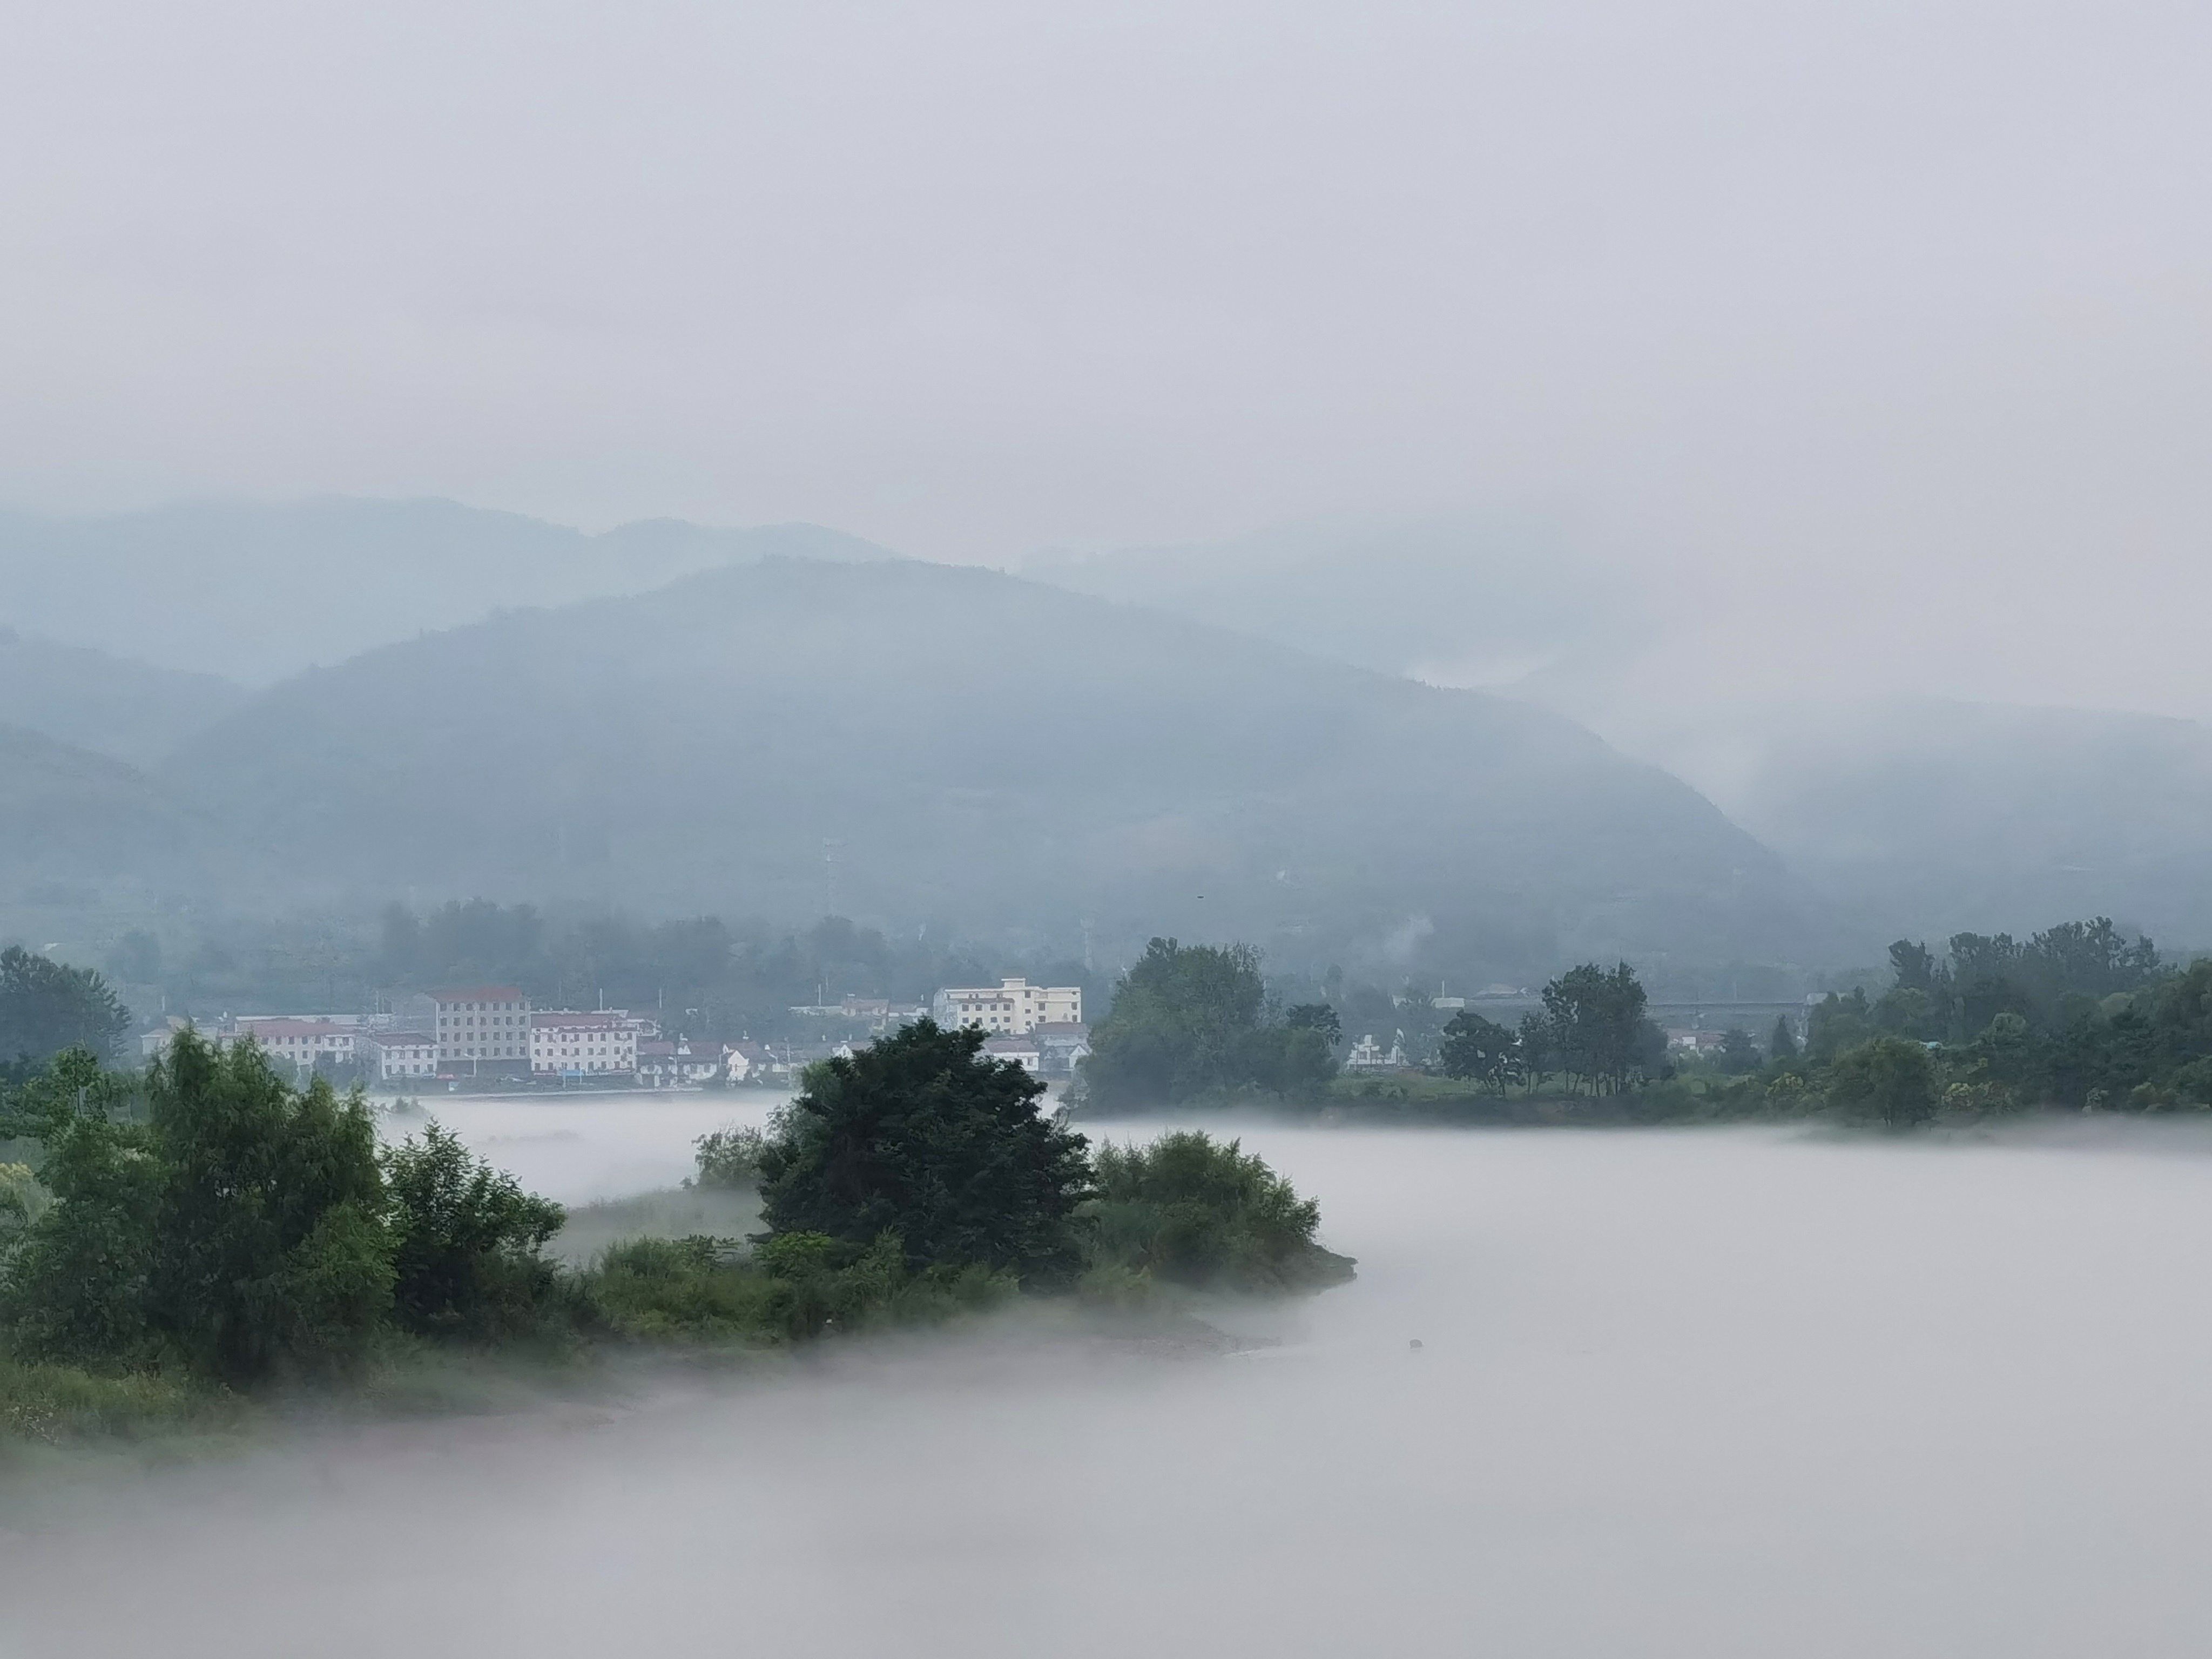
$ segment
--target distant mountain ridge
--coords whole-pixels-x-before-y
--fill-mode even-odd
[[[164,757],[187,738],[243,704],[251,696],[246,688],[216,675],[159,668],[86,647],[67,645],[0,627],[0,720],[143,768]]]
[[[702,573],[648,594],[511,614],[380,648],[267,691],[191,743],[162,774],[183,797],[266,834],[301,896],[369,901],[410,885],[428,894],[599,900],[662,912],[708,908],[789,916],[833,909],[902,925],[1136,940],[1152,930],[1255,939],[1282,952],[1373,951],[1413,969],[1444,959],[1505,975],[1562,957],[1661,950],[1794,956],[1820,926],[1772,856],[1690,789],[1547,712],[1478,694],[1441,690],[975,568],[772,559]]]
[[[382,644],[477,620],[495,611],[646,591],[696,569],[763,556],[877,560],[896,556],[857,538],[807,524],[721,530],[669,520],[641,521],[593,534],[530,518],[438,500],[385,501],[332,497],[278,504],[199,503],[105,518],[58,519],[0,513],[0,625],[172,669],[264,685],[311,665],[333,664]]]
[[[2181,948],[2212,946],[2212,728],[2196,721],[2126,713],[1902,698],[1808,713],[1768,737],[1725,797],[1737,819],[1873,929],[1938,938],[1955,930],[2028,932],[2064,919],[2107,915]]]

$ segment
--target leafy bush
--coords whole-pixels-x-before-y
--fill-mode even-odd
[[[639,1238],[611,1247],[586,1277],[584,1293],[616,1330],[639,1338],[712,1341],[757,1337],[770,1332],[775,1291],[765,1274],[746,1271],[732,1259],[733,1245],[709,1237],[697,1236],[679,1239]]]
[[[694,1141],[699,1186],[712,1188],[738,1189],[757,1187],[760,1179],[762,1161],[768,1146],[768,1137],[760,1128],[734,1126],[699,1137]]]
[[[385,1176],[391,1204],[395,1312],[402,1327],[422,1334],[493,1338],[520,1334],[532,1327],[556,1286],[558,1273],[542,1251],[566,1219],[562,1206],[524,1191],[514,1178],[472,1155],[452,1133],[434,1121],[385,1156]]]
[[[1194,1286],[1250,1291],[1316,1288],[1349,1278],[1352,1263],[1317,1245],[1318,1202],[1300,1198],[1291,1183],[1236,1141],[1217,1142],[1201,1131],[1172,1133],[1146,1146],[1102,1145],[1095,1157],[1098,1195],[1089,1207],[1094,1267],[1141,1272],[1164,1281]]]
[[[607,1250],[587,1282],[587,1294],[616,1329],[642,1337],[683,1340],[791,1340],[892,1323],[933,1322],[964,1311],[981,1311],[1017,1293],[1018,1283],[1012,1275],[975,1265],[909,1270],[900,1241],[888,1234],[860,1250],[819,1233],[793,1232],[769,1240],[747,1261],[730,1242],[708,1237],[632,1241]]]
[[[1932,1119],[1936,1109],[1936,1066],[1924,1044],[1896,1036],[1876,1036],[1838,1054],[1831,1070],[1828,1088],[1829,1102],[1848,1118],[1896,1129],[1917,1127]]]

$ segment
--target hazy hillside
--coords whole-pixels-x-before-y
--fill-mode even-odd
[[[0,628],[0,720],[138,766],[152,763],[247,700],[246,689],[218,676],[153,667],[86,647],[67,645]]]
[[[2033,929],[2061,919],[2102,913],[2143,927],[2172,945],[2212,945],[2212,731],[2196,722],[2135,714],[1915,699],[1803,714],[1788,726],[1744,741],[1729,783],[1715,782],[1738,819],[1880,931],[1936,935],[1955,930]]]
[[[130,893],[143,896],[208,887],[216,872],[243,861],[251,840],[238,830],[219,832],[211,822],[181,806],[160,784],[121,763],[15,726],[0,725],[0,897],[14,910],[27,898],[35,907]]]
[[[1691,790],[1547,712],[1472,693],[1443,691],[985,571],[900,562],[854,566],[777,560],[697,575],[652,595],[509,616],[386,648],[276,688],[197,741],[173,775],[202,800],[268,833],[287,849],[286,874],[363,899],[413,889],[422,896],[595,896],[662,911],[698,907],[798,916],[834,908],[897,926],[955,925],[1072,940],[1088,919],[1103,945],[1156,930],[1258,938],[1289,955],[1349,951],[1515,974],[1565,956],[1625,951],[1777,956],[1805,947],[1809,928],[1773,858]]]
[[[589,597],[641,592],[695,570],[764,556],[883,559],[884,550],[842,533],[802,524],[736,531],[655,520],[593,535],[532,519],[434,500],[400,501],[327,498],[280,505],[204,503],[102,519],[59,520],[0,514],[0,624],[167,666],[263,684],[314,664],[331,664],[378,645],[480,618],[499,609],[563,604]]]
[[[1389,673],[1410,673],[1438,684],[1492,686],[1516,680],[1572,653],[1588,655],[1626,626],[1639,598],[1618,574],[1602,577],[1570,550],[1559,526],[1534,518],[1497,517],[1319,522],[1284,525],[1218,543],[1076,553],[1048,550],[1021,562],[1021,575],[1094,596],[1151,606]]]

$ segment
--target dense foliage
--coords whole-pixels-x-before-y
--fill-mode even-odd
[[[72,969],[17,945],[0,951],[0,1064],[36,1065],[68,1048],[81,1048],[103,1057],[112,1054],[131,1027],[131,1013],[100,975],[90,969]]]
[[[819,1233],[855,1249],[893,1236],[911,1265],[974,1265],[1049,1279],[1067,1276],[1077,1263],[1068,1222],[1090,1185],[1083,1137],[1036,1109],[1045,1086],[1018,1065],[983,1057],[984,1034],[975,1029],[944,1030],[925,1018],[858,1052],[810,1067],[804,1091],[787,1106],[759,1158],[763,1213],[773,1231]]]
[[[1244,1291],[1303,1288],[1337,1282],[1349,1275],[1351,1263],[1317,1245],[1318,1202],[1299,1197],[1290,1182],[1236,1141],[1217,1142],[1200,1131],[1170,1133],[1147,1146],[1103,1145],[1095,1157],[1098,1194],[1087,1210],[1093,1264],[1146,1273],[1170,1283]]]
[[[1617,1094],[1659,1071],[1665,1059],[1664,1034],[1645,1016],[1646,994],[1633,969],[1624,963],[1609,970],[1583,963],[1544,986],[1541,1009],[1527,1014],[1512,1030],[1472,1010],[1462,1010],[1444,1026],[1438,1066],[1446,1075],[1478,1081],[1501,1095],[1516,1081],[1534,1089],[1556,1074],[1570,1093]]]
[[[404,1327],[424,1334],[512,1335],[531,1329],[555,1288],[555,1271],[542,1252],[566,1220],[562,1206],[523,1190],[515,1178],[471,1154],[454,1134],[434,1121],[386,1156],[384,1174],[391,1202],[395,1313]]]
[[[1324,1085],[1335,1071],[1334,1011],[1304,1006],[1295,1021],[1267,1018],[1265,984],[1257,952],[1247,945],[1182,946],[1176,939],[1156,938],[1115,988],[1111,1011],[1094,1032],[1083,1076],[1091,1102],[1109,1109],[1144,1109],[1209,1095],[1260,1092],[1288,1097],[1307,1094]]]
[[[757,1194],[767,1230],[750,1237],[629,1237],[575,1267],[547,1257],[565,1212],[486,1164],[434,1121],[398,1146],[380,1148],[365,1101],[318,1079],[295,1088],[250,1041],[219,1049],[187,1030],[145,1075],[105,1071],[90,1053],[73,1049],[7,1095],[0,1138],[29,1149],[32,1163],[0,1164],[0,1427],[46,1435],[58,1425],[178,1424],[271,1383],[353,1377],[448,1340],[499,1348],[522,1340],[759,1344],[988,1308],[1026,1290],[1078,1288],[1118,1304],[1168,1285],[1254,1292],[1317,1288],[1347,1277],[1352,1265],[1315,1243],[1319,1209],[1256,1158],[1193,1133],[1088,1157],[1085,1138],[1037,1109],[1042,1086],[1019,1066],[983,1056],[981,1034],[923,1021],[848,1060],[819,1065],[769,1130],[721,1130],[696,1143],[701,1185]]]
[[[522,1319],[527,1301],[548,1282],[536,1253],[562,1219],[559,1207],[525,1194],[434,1127],[423,1139],[383,1155],[360,1095],[340,1098],[323,1079],[295,1089],[250,1042],[219,1050],[186,1031],[143,1079],[101,1071],[88,1053],[69,1054],[12,1100],[7,1127],[44,1149],[36,1179],[51,1200],[16,1239],[0,1267],[0,1309],[10,1348],[23,1356],[112,1370],[170,1365],[232,1386],[356,1370],[388,1328],[498,1334]]]

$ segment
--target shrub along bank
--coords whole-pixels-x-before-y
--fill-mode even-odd
[[[1110,1291],[1116,1301],[1165,1285],[1272,1291],[1318,1287],[1349,1275],[1350,1264],[1314,1243],[1319,1211],[1255,1158],[1193,1135],[1091,1155],[1083,1135],[1037,1109],[1043,1086],[1018,1066],[983,1057],[981,1035],[921,1022],[854,1057],[818,1066],[769,1133],[735,1131],[704,1138],[698,1149],[702,1186],[757,1189],[766,1231],[744,1240],[705,1237],[622,1241],[579,1268],[548,1254],[565,1212],[483,1162],[434,1122],[396,1146],[380,1146],[367,1103],[319,1080],[295,1088],[250,1042],[219,1050],[187,1031],[143,1075],[104,1071],[86,1052],[65,1053],[0,1105],[0,1138],[27,1150],[24,1164],[0,1170],[0,1427],[47,1437],[70,1429],[182,1425],[232,1401],[309,1383],[353,1388],[436,1350],[574,1357],[611,1344],[775,1345],[873,1326],[943,1319],[1029,1294]]]

